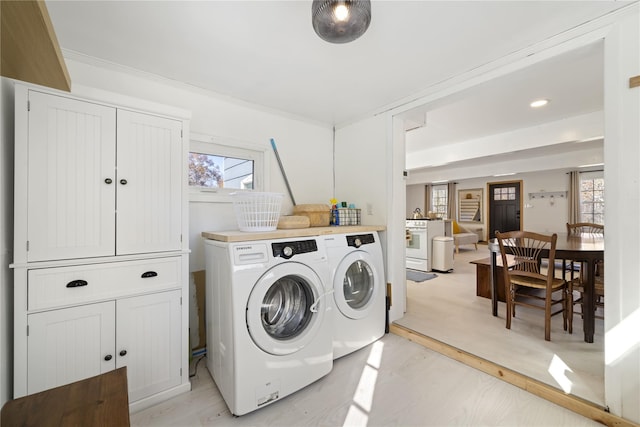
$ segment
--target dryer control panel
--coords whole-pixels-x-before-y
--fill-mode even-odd
[[[234,265],[260,264],[268,261],[268,248],[266,244],[257,244],[238,244],[233,246],[233,255]]]
[[[318,251],[317,242],[313,239],[301,241],[282,242],[272,243],[272,251],[274,257],[281,257],[285,259],[289,259],[295,255],[300,254]]]
[[[375,239],[373,234],[364,234],[362,235],[350,235],[346,236],[347,240],[347,245],[351,247],[359,248],[361,246],[365,244],[370,244],[375,243]]]

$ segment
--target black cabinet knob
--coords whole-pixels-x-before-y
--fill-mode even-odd
[[[119,354],[121,356],[125,356],[127,353],[127,351],[125,350],[121,350]]]
[[[120,182],[121,185],[125,185],[127,184],[127,180],[125,179],[121,179]]]
[[[107,184],[111,184],[113,182],[111,178],[107,178],[103,181]]]
[[[104,358],[105,361],[110,361],[112,359],[112,355],[106,355]]]

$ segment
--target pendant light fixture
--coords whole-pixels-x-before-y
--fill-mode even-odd
[[[312,7],[312,23],[315,31],[319,37],[328,42],[335,43],[347,43],[355,40],[365,33],[369,26],[371,19],[371,4],[370,0],[313,0]]]

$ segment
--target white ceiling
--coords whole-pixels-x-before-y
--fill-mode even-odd
[[[407,141],[407,153],[418,151],[426,144],[430,147],[450,144],[538,125],[603,110],[604,100],[604,47],[601,41],[546,60],[447,98],[443,102],[421,108],[426,115],[426,126],[411,131],[414,135]],[[545,107],[530,108],[530,102],[537,99],[546,99],[550,101]]]
[[[623,1],[372,1],[372,22],[366,34],[354,42],[341,45],[327,43],[316,36],[311,25],[311,1],[70,1],[48,0],[47,5],[60,44],[64,52],[89,61],[96,59],[151,73],[328,125],[340,125],[406,102],[433,85],[541,41],[628,4]],[[536,84],[527,83],[529,89],[545,90],[552,73],[534,75]],[[482,115],[490,115],[493,108],[499,108],[498,96],[483,99]],[[588,84],[590,69],[580,68],[574,83]],[[589,95],[580,91],[590,106],[601,94]],[[510,110],[509,123],[513,126],[518,120],[515,110]],[[512,88],[502,85],[504,93],[517,94]],[[523,84],[516,77],[508,84]],[[567,106],[555,104],[554,108],[564,110]],[[450,109],[469,107],[451,105]],[[488,126],[490,121],[477,121]]]
[[[66,56],[91,63],[147,72],[328,126],[345,124],[410,102],[446,80],[482,66],[635,2],[602,0],[594,1],[484,1],[372,0],[372,23],[362,38],[347,44],[330,44],[317,37],[311,25],[311,0],[157,1],[46,0],[47,6],[60,44]],[[603,109],[603,43],[596,43],[475,87],[404,115],[420,120],[426,116],[426,126],[411,131],[406,150],[408,160],[424,149],[530,127]],[[491,155],[449,164],[444,167],[487,172],[497,157]],[[541,150],[580,162],[570,153],[585,146],[556,140],[557,147],[547,146]],[[501,161],[539,157],[537,150],[516,150],[505,146]],[[527,106],[532,99],[541,97],[552,100],[548,107],[534,111]],[[420,163],[411,171],[430,170],[434,175],[439,169]]]

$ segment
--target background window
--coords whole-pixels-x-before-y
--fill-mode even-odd
[[[253,189],[254,160],[242,159],[232,157],[220,156],[202,153],[189,152],[189,186],[208,188],[249,189]]]
[[[580,221],[600,224],[604,225],[604,179],[601,173],[582,173],[580,176]]]
[[[516,200],[516,187],[501,187],[499,188],[494,188],[494,200]]]
[[[432,196],[431,201],[431,211],[438,214],[436,215],[443,218],[448,217],[447,212],[448,188],[446,184],[444,185],[433,185],[431,192]]]
[[[235,191],[250,190],[264,191],[265,181],[265,153],[268,149],[239,141],[223,138],[192,134],[190,144],[188,160],[188,183],[190,191],[190,201],[196,201],[227,202],[231,201],[230,194]]]

